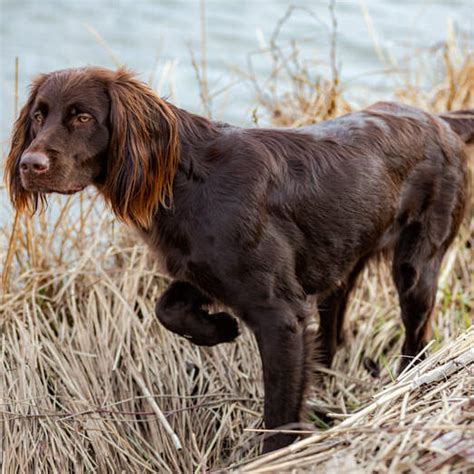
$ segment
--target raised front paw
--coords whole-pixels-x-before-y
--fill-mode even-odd
[[[219,342],[230,342],[237,338],[240,334],[239,324],[235,318],[229,314],[225,312],[221,312],[210,316],[211,318],[215,318],[216,325],[220,340]]]
[[[196,327],[192,334],[185,335],[186,338],[196,345],[207,346],[211,346],[232,341],[239,336],[240,332],[238,323],[236,319],[228,313],[224,312],[209,314],[201,309],[201,315],[199,323],[199,327]]]

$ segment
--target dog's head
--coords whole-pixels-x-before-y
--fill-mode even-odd
[[[172,184],[176,168],[178,144],[176,118],[170,106],[125,70],[111,71],[99,68],[84,68],[59,71],[39,76],[33,83],[29,97],[14,126],[11,147],[6,164],[6,181],[13,204],[20,211],[27,209],[34,212],[49,193],[71,194],[80,191],[89,185],[97,186],[120,219],[147,227],[158,204],[167,202],[171,196]]]

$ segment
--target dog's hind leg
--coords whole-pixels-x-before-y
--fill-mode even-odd
[[[432,334],[430,319],[435,301],[440,266],[444,252],[439,251],[430,256],[429,246],[420,223],[413,223],[404,229],[396,246],[393,263],[393,276],[399,296],[402,320],[406,331],[402,352],[402,358],[399,369],[400,373],[422,349],[431,338]]]
[[[222,312],[214,314],[210,314],[201,307],[211,303],[211,300],[196,287],[186,282],[176,281],[171,284],[160,297],[155,309],[156,316],[164,327],[173,332],[186,338],[197,345],[210,346],[234,340],[239,334],[239,327],[236,319],[228,313]]]
[[[367,257],[363,257],[357,263],[349,275],[346,282],[342,283],[341,286],[333,291],[318,303],[318,310],[320,318],[320,326],[317,334],[315,354],[316,361],[330,367],[334,356],[339,346],[341,346],[344,340],[344,319],[347,306],[350,295],[355,285],[357,278],[364,267],[368,259]]]
[[[459,172],[447,169],[433,178],[428,173],[420,174],[407,191],[398,221],[400,225],[400,233],[394,249],[394,256],[392,270],[393,278],[398,292],[402,319],[406,332],[399,371],[401,372],[422,349],[432,337],[430,318],[434,306],[441,263],[460,226],[463,216],[466,197],[460,182],[466,177]]]

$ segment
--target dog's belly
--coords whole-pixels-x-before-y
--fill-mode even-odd
[[[306,294],[324,295],[344,285],[354,269],[359,262],[368,260],[372,257],[389,248],[393,245],[395,233],[394,226],[396,211],[387,203],[386,209],[380,213],[375,213],[362,224],[350,227],[341,222],[337,222],[337,216],[332,220],[330,229],[324,226],[315,226],[310,234],[306,233],[303,245],[295,251],[295,273]]]

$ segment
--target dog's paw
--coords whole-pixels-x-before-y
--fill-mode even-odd
[[[238,322],[234,317],[227,313],[223,312],[213,314],[209,314],[201,310],[199,321],[188,327],[188,333],[185,337],[193,343],[197,345],[206,346],[213,346],[222,343],[233,341],[240,334]]]
[[[237,338],[240,334],[239,326],[238,321],[234,317],[229,314],[225,312],[221,312],[210,316],[214,318],[219,336],[220,342],[230,342]]]

